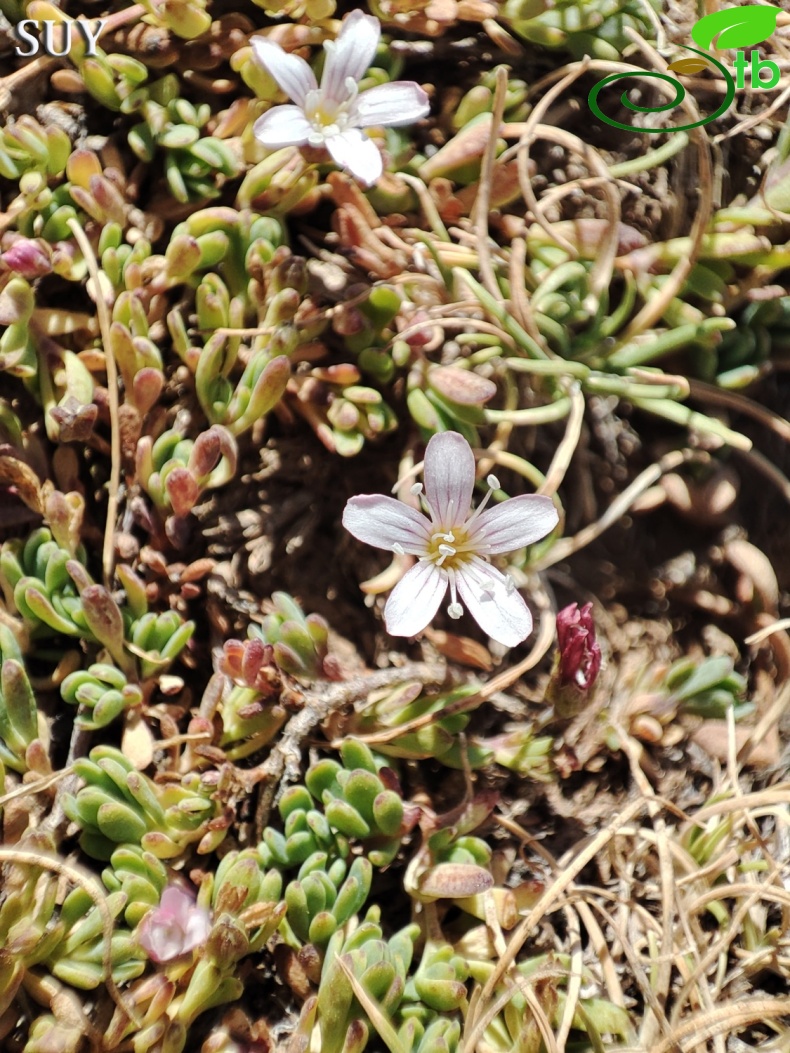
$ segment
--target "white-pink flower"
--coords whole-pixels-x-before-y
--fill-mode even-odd
[[[373,60],[380,38],[380,22],[357,8],[345,18],[336,40],[325,42],[326,56],[320,89],[311,68],[305,60],[284,51],[278,44],[263,37],[252,38],[252,45],[258,60],[296,105],[276,105],[255,122],[253,132],[266,148],[275,149],[291,145],[326,147],[335,162],[369,186],[382,175],[383,167],[380,151],[364,132],[365,128],[409,124],[425,116],[431,108],[425,91],[415,82],[400,81],[377,86],[360,93],[357,86]]]
[[[206,941],[211,928],[209,911],[198,905],[193,894],[180,884],[171,884],[163,892],[159,906],[151,909],[144,917],[138,926],[138,939],[140,944],[153,961],[160,964],[170,961],[192,951]]]
[[[464,605],[488,635],[505,646],[514,646],[530,635],[533,617],[512,580],[488,562],[489,557],[523,548],[548,534],[558,523],[558,514],[550,498],[537,495],[521,495],[485,509],[491,492],[500,486],[493,475],[487,481],[491,489],[475,512],[470,510],[475,478],[475,460],[468,442],[456,432],[435,434],[427,445],[424,468],[425,494],[421,497],[428,516],[399,501],[383,495],[366,495],[350,498],[343,513],[343,524],[355,538],[377,547],[416,556],[419,561],[407,571],[388,599],[384,612],[387,631],[394,636],[411,636],[424,629],[436,613],[449,586],[451,600],[447,613],[454,618],[461,617]],[[415,484],[411,491],[422,494],[422,484]]]

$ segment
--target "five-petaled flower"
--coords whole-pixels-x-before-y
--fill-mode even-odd
[[[476,511],[470,512],[475,476],[475,460],[468,442],[455,431],[433,435],[427,446],[424,466],[425,496],[421,484],[415,484],[412,492],[419,493],[428,516],[397,500],[383,495],[366,495],[350,498],[343,513],[343,524],[355,538],[377,547],[416,556],[418,560],[405,574],[388,599],[384,612],[387,631],[396,636],[413,636],[432,620],[449,586],[451,599],[447,614],[456,619],[463,613],[462,601],[487,635],[506,646],[514,646],[530,635],[533,617],[512,580],[489,563],[489,557],[517,550],[547,535],[558,523],[558,513],[549,497],[523,494],[486,509],[491,492],[500,486],[495,477],[488,476],[489,491]]]
[[[171,884],[163,892],[159,906],[152,909],[145,915],[139,925],[138,934],[139,943],[153,961],[159,964],[168,962],[190,952],[205,942],[211,929],[210,913],[203,907],[198,906],[192,893],[179,884]]]
[[[414,82],[400,81],[381,85],[359,93],[358,86],[374,57],[380,37],[380,22],[357,8],[345,18],[336,40],[325,42],[326,56],[320,88],[308,63],[300,57],[285,52],[278,44],[263,37],[253,37],[252,44],[257,59],[296,105],[276,105],[255,122],[253,131],[257,139],[269,149],[306,144],[327,149],[335,162],[369,186],[382,175],[383,167],[380,150],[364,133],[364,128],[410,124],[429,112],[429,100],[423,89]]]

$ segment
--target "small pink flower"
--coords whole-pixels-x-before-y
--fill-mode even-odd
[[[208,910],[197,905],[194,895],[178,883],[167,886],[162,896],[159,906],[150,910],[141,921],[138,930],[139,943],[153,961],[159,964],[168,962],[190,952],[205,942],[211,929],[211,920]]]
[[[586,693],[593,685],[599,673],[601,662],[601,649],[596,639],[594,622],[592,616],[592,603],[587,603],[581,608],[575,602],[557,613],[556,620],[559,654],[558,674],[560,685],[572,684]]]
[[[380,151],[362,130],[371,127],[405,125],[424,117],[431,108],[427,95],[415,82],[401,81],[380,85],[359,93],[358,86],[374,57],[380,37],[380,22],[356,8],[344,20],[336,40],[325,42],[326,57],[320,88],[310,66],[302,58],[285,52],[278,44],[263,37],[252,38],[252,46],[258,60],[295,104],[274,106],[255,122],[253,132],[260,142],[269,149],[308,144],[315,147],[326,147],[336,164],[347,169],[363,183],[371,185],[382,175],[383,167]]]
[[[51,251],[49,245],[40,239],[29,239],[21,236],[13,242],[8,249],[0,254],[0,259],[9,269],[25,279],[31,280],[48,274],[52,272]]]
[[[547,535],[558,523],[558,513],[549,497],[523,494],[484,511],[491,492],[500,486],[494,475],[487,478],[491,489],[475,512],[470,512],[475,476],[475,460],[468,442],[456,432],[433,435],[425,451],[425,495],[422,499],[428,516],[397,500],[383,495],[364,495],[349,499],[343,515],[343,524],[355,538],[377,547],[419,558],[394,589],[383,611],[388,633],[398,636],[413,636],[432,620],[449,587],[451,600],[447,613],[453,618],[460,618],[464,604],[487,635],[506,646],[516,646],[532,632],[532,615],[512,580],[488,562],[491,556],[518,550]],[[422,484],[415,484],[411,491],[422,493]]]

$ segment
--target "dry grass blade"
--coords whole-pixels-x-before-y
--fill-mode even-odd
[[[495,71],[495,88],[489,138],[484,152],[479,185],[472,216],[476,237],[476,243],[481,279],[492,296],[499,297],[501,293],[491,259],[488,226],[492,179],[496,155],[498,132],[504,113],[508,80],[507,68],[499,65]]]
[[[559,540],[551,548],[536,564],[536,569],[542,570],[552,566],[584,548],[620,519],[643,492],[655,483],[663,475],[690,461],[706,461],[708,455],[689,450],[672,452],[646,469],[617,497],[596,522],[586,527],[573,537]]]
[[[546,889],[530,912],[511,933],[506,953],[498,960],[492,973],[480,991],[479,998],[480,1013],[488,1014],[488,1005],[498,984],[504,980],[533,929],[547,913],[559,908],[564,894],[573,884],[576,877],[606,844],[619,833],[622,827],[633,819],[645,806],[645,800],[639,799],[620,811],[604,829],[590,839],[586,846],[565,863],[562,871]],[[466,1042],[467,1048],[475,1049],[484,1028],[478,1020],[472,1025]]]
[[[391,1053],[407,1053],[395,1030],[377,1003],[366,991],[344,959],[342,955],[338,955],[335,961],[348,980],[356,998],[368,1016],[373,1026]]]
[[[111,428],[111,466],[102,557],[103,575],[106,588],[111,588],[113,583],[114,543],[119,497],[121,466],[121,444],[118,375],[110,332],[111,319],[104,293],[105,283],[90,242],[80,224],[74,219],[69,219],[68,225],[82,252],[93,286],[93,297],[96,304],[106,365],[108,400]]]
[[[769,998],[752,998],[725,1003],[708,1012],[701,1012],[677,1027],[665,1038],[651,1048],[651,1053],[685,1053],[699,1047],[705,1041],[751,1025],[778,1020],[790,1013],[790,996]]]

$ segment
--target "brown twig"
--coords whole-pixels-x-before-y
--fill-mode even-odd
[[[248,790],[262,781],[266,784],[259,799],[254,820],[258,839],[266,825],[271,808],[286,784],[298,779],[302,755],[302,744],[312,731],[333,713],[367,696],[370,692],[414,680],[427,684],[442,684],[446,674],[445,666],[422,663],[408,663],[403,666],[354,677],[342,683],[318,683],[302,697],[303,708],[287,722],[278,741],[265,761],[257,767],[240,773]]]

